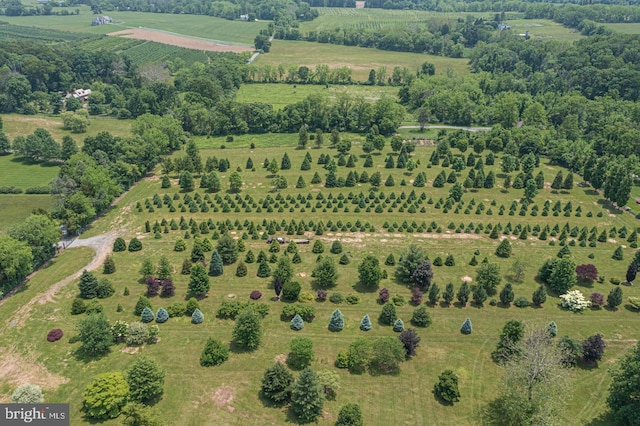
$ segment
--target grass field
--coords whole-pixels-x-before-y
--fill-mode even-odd
[[[63,136],[70,135],[80,147],[87,136],[94,136],[100,132],[107,131],[117,136],[125,136],[130,134],[131,120],[118,120],[114,118],[100,116],[90,117],[90,124],[85,133],[75,134],[62,128],[62,121],[59,117],[46,115],[38,115],[28,116],[16,114],[2,114],[3,126],[3,130],[8,137],[12,140],[19,135],[25,136],[31,134],[37,128],[43,128],[48,131],[57,142],[61,143]]]
[[[361,96],[373,102],[383,97],[396,97],[399,87],[385,86],[332,85],[327,88],[322,85],[312,85],[270,84],[243,84],[236,94],[236,100],[239,102],[260,102],[272,104],[275,110],[279,110],[290,104],[296,103],[313,94],[321,94],[333,98],[340,93],[346,93],[353,96]]]
[[[54,205],[54,200],[51,195],[45,194],[31,194],[27,195],[23,194],[0,194],[0,216],[2,219],[0,222],[0,233],[3,233],[12,227],[22,222],[25,218],[29,216],[33,210],[40,208],[45,209],[51,209]]]
[[[45,186],[58,174],[59,164],[53,163],[34,163],[28,162],[21,158],[14,155],[8,155],[4,156],[0,156],[0,168],[3,172],[0,175],[0,186],[15,186],[21,188],[25,188],[39,186]]]
[[[267,28],[268,22],[256,22],[230,21],[225,19],[201,15],[185,15],[148,13],[138,12],[120,12],[116,11],[104,13],[114,18],[115,23],[99,26],[91,26],[91,21],[94,17],[88,6],[79,6],[80,15],[60,16],[44,16],[12,17],[2,16],[2,20],[12,24],[48,28],[64,31],[73,31],[94,34],[105,34],[121,30],[130,27],[142,27],[156,29],[191,36],[223,41],[243,43],[252,45],[255,37],[261,29]]]
[[[172,299],[153,298],[153,309],[183,300],[189,277],[178,274],[183,260],[188,255],[194,238],[187,239],[188,250],[180,254],[172,250],[177,238],[184,237],[185,230],[169,231],[159,239],[144,233],[144,223],[181,218],[243,223],[246,220],[262,226],[264,221],[369,222],[376,230],[326,229],[321,237],[309,231],[308,238],[324,240],[326,255],[333,240],[340,239],[352,263],[340,267],[337,286],[328,292],[357,293],[362,301],[356,305],[311,302],[317,310],[316,320],[296,334],[279,317],[283,303],[272,301],[269,280],[255,277],[257,264],[248,263],[248,276],[235,277],[236,265],[226,266],[222,276],[211,279],[211,292],[201,303],[206,323],[192,326],[187,318],[172,319],[160,325],[160,343],[146,346],[139,351],[156,358],[167,371],[164,398],[156,405],[169,424],[197,425],[281,424],[294,421],[285,408],[272,408],[258,397],[260,377],[277,356],[286,355],[290,339],[301,334],[315,341],[314,369],[332,369],[342,378],[336,401],[327,401],[320,425],[334,424],[340,406],[348,402],[360,402],[366,425],[388,425],[391,418],[395,424],[472,425],[483,404],[489,402],[499,389],[500,370],[490,359],[503,323],[513,318],[544,325],[552,320],[558,324],[560,336],[567,334],[579,338],[602,332],[609,346],[598,368],[576,368],[571,377],[571,399],[561,423],[569,425],[607,425],[607,419],[594,420],[605,411],[604,402],[609,381],[607,367],[635,343],[640,327],[636,314],[622,306],[618,311],[588,311],[578,315],[559,309],[559,299],[551,296],[542,309],[462,306],[429,308],[434,324],[417,332],[423,338],[416,357],[403,365],[399,376],[353,375],[332,366],[338,351],[363,334],[357,327],[363,315],[370,314],[375,326],[366,336],[373,339],[395,334],[376,323],[380,307],[376,302],[377,292],[364,291],[357,284],[357,266],[366,253],[376,256],[382,263],[390,252],[397,258],[409,243],[420,244],[432,258],[454,254],[456,267],[435,267],[435,280],[441,288],[452,281],[458,289],[462,276],[475,277],[474,267],[467,265],[477,249],[479,262],[485,257],[500,265],[504,284],[514,258],[526,261],[526,279],[514,285],[515,295],[529,298],[538,285],[533,276],[545,258],[554,256],[560,247],[529,234],[527,241],[510,235],[515,255],[510,260],[493,256],[498,241],[468,227],[509,222],[514,226],[561,225],[596,227],[598,232],[624,226],[634,231],[638,222],[631,216],[606,209],[599,203],[599,196],[576,186],[570,193],[552,193],[548,188],[534,199],[541,208],[546,199],[564,204],[570,200],[574,206],[570,217],[497,214],[501,204],[506,207],[521,196],[521,189],[504,192],[498,189],[465,193],[465,206],[482,202],[487,208],[481,212],[445,212],[427,201],[446,197],[450,184],[434,189],[431,183],[442,166],[426,167],[432,148],[417,147],[416,156],[422,164],[410,177],[401,170],[383,168],[386,155],[374,155],[374,168],[363,168],[361,157],[355,169],[338,168],[338,176],[344,178],[349,170],[380,172],[384,181],[389,174],[395,178],[395,187],[380,187],[387,199],[392,192],[400,200],[412,191],[426,196],[418,208],[425,207],[425,213],[410,213],[402,201],[385,205],[384,213],[365,212],[376,201],[369,198],[369,185],[324,189],[320,184],[299,189],[293,187],[300,174],[308,185],[315,171],[324,177],[324,170],[316,162],[321,152],[335,156],[335,150],[307,150],[313,156],[311,171],[299,171],[305,151],[273,146],[278,141],[284,145],[294,145],[296,135],[247,136],[219,150],[219,139],[199,139],[202,157],[228,158],[233,171],[239,166],[244,183],[239,202],[232,193],[227,202],[237,202],[239,207],[250,195],[257,206],[268,196],[284,199],[270,211],[254,207],[225,213],[213,194],[209,212],[180,212],[180,194],[175,186],[161,190],[159,180],[154,177],[142,181],[120,200],[116,208],[97,221],[86,236],[110,230],[115,223],[124,228],[120,235],[127,240],[137,235],[145,245],[140,253],[114,253],[117,272],[109,277],[117,289],[113,297],[101,301],[110,320],[135,321],[131,313],[145,286],[136,283],[138,271],[144,258],[156,261],[161,253],[167,255],[173,267],[177,291]],[[55,303],[35,304],[25,327],[3,327],[0,336],[12,348],[17,371],[39,365],[47,374],[42,374],[44,384],[58,383],[59,387],[46,390],[47,401],[71,401],[72,425],[87,423],[79,412],[82,391],[93,375],[112,370],[124,370],[136,357],[119,344],[110,355],[90,363],[77,360],[72,353],[76,345],[67,343],[79,318],[68,316],[72,298],[78,292],[74,282],[57,295]],[[234,322],[214,317],[219,304],[224,300],[248,300],[249,293],[257,288],[272,310],[263,322],[265,331],[262,347],[253,352],[232,351],[229,361],[219,367],[203,368],[197,364],[204,341],[210,336],[229,343]],[[594,290],[607,294],[612,287],[609,277],[622,278],[635,249],[625,248],[623,261],[611,261],[611,255],[618,245],[629,246],[623,239],[598,244],[596,247],[569,246],[577,264],[594,262],[606,283],[577,287],[587,295]],[[1,307],[2,316],[10,324],[14,311],[49,283],[82,266],[67,254],[56,260],[57,274],[39,274],[30,283],[30,288]],[[452,407],[439,404],[430,392],[442,369],[451,368],[460,376],[461,402]],[[286,151],[291,158],[292,169],[281,172],[290,186],[279,193],[269,192],[269,174],[261,166],[265,158],[280,160]],[[317,255],[311,253],[311,246],[298,246],[303,262],[293,266],[304,292],[314,290],[310,274]],[[384,228],[384,222],[436,222],[442,232],[401,232]],[[137,212],[136,203],[168,193],[178,210],[173,214],[165,207]],[[345,331],[330,334],[325,327],[333,309],[340,307],[346,319]],[[345,206],[351,211],[336,207],[339,195],[363,193],[369,202],[362,208],[345,200]],[[409,299],[411,290],[390,278],[381,282],[393,294]],[[410,181],[418,171],[426,172],[429,182],[425,188],[400,185],[401,179]],[[46,343],[46,330],[61,327],[66,335],[59,343]],[[244,240],[247,248],[257,254],[268,247],[261,238]],[[7,395],[15,387],[13,376],[0,376],[0,393]],[[285,199],[311,195],[310,206],[303,211]],[[474,333],[465,337],[458,330],[467,316],[473,321]],[[558,170],[542,161],[540,169],[549,183]],[[407,304],[398,307],[398,314],[408,324],[413,308]],[[640,295],[636,287],[623,287],[625,296]],[[234,227],[230,234],[238,238],[247,230]],[[246,161],[251,156],[256,170],[245,170]],[[218,174],[226,188],[229,172]],[[452,222],[456,228],[464,224],[459,233],[447,227]],[[122,296],[125,285],[132,291],[130,296]],[[362,154],[358,144],[351,151],[356,155]],[[395,268],[384,266],[391,278]],[[254,137],[256,149],[246,147]],[[116,306],[122,304],[124,312],[116,313]],[[580,205],[582,213],[580,217],[574,213]],[[333,208],[326,202],[331,193]],[[322,193],[325,203],[315,198]],[[275,234],[286,237],[284,229]],[[118,424],[118,419],[103,424]]]
[[[603,25],[612,30],[620,33],[627,34],[640,34],[640,23],[605,23]]]
[[[449,69],[456,75],[463,75],[469,73],[468,60],[460,58],[451,58],[414,53],[385,51],[376,49],[305,42],[280,40],[274,40],[270,53],[259,56],[255,62],[257,64],[266,64],[275,65],[282,64],[301,66],[307,66],[313,69],[318,64],[326,64],[332,69],[347,66],[352,69],[352,80],[363,81],[367,80],[370,70],[377,69],[382,66],[386,67],[389,73],[395,66],[406,67],[415,72],[423,62],[429,62],[435,65],[437,75],[445,75]]]
[[[541,19],[530,20],[520,19],[509,20],[504,21],[511,26],[511,31],[523,34],[528,30],[532,38],[555,39],[570,42],[584,38],[579,31],[574,29],[565,27],[558,23],[549,20]]]

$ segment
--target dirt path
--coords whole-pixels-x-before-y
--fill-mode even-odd
[[[64,287],[79,277],[85,269],[89,271],[96,270],[103,264],[105,259],[112,249],[113,243],[116,237],[114,231],[101,235],[85,239],[76,239],[66,248],[87,247],[92,248],[96,253],[90,263],[86,265],[81,269],[63,279],[53,284],[43,292],[36,295],[16,312],[9,323],[9,327],[22,327],[28,318],[35,304],[44,304],[57,301],[54,296]]]

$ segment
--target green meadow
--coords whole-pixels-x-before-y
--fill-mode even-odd
[[[517,258],[526,264],[525,279],[514,285],[515,295],[529,298],[539,284],[534,277],[545,259],[555,256],[561,247],[553,236],[544,241],[533,235],[537,226],[564,226],[611,231],[624,227],[634,233],[638,222],[632,215],[608,208],[593,191],[579,187],[558,193],[543,188],[525,213],[509,213],[511,204],[522,196],[522,190],[503,190],[498,166],[484,166],[498,174],[496,188],[467,191],[460,208],[446,211],[437,201],[447,196],[451,184],[433,189],[432,182],[443,166],[427,166],[433,148],[420,146],[414,152],[421,165],[410,175],[403,169],[388,169],[384,167],[389,148],[381,155],[373,154],[373,167],[365,168],[359,141],[355,139],[351,152],[357,159],[355,168],[338,167],[337,177],[346,177],[348,171],[381,173],[383,182],[391,175],[396,183],[371,192],[370,184],[330,189],[309,182],[316,171],[324,180],[326,171],[316,162],[321,153],[338,160],[336,151],[330,148],[295,150],[296,135],[246,135],[220,149],[221,139],[199,139],[200,156],[229,159],[230,170],[218,173],[224,190],[217,194],[207,194],[200,187],[190,194],[209,210],[190,212],[172,174],[172,188],[161,189],[159,176],[151,176],[133,187],[85,236],[114,231],[128,242],[135,235],[143,242],[143,251],[114,253],[116,273],[107,277],[116,286],[116,295],[100,301],[110,320],[134,321],[133,307],[147,288],[138,282],[141,261],[166,255],[174,269],[175,297],[151,299],[154,310],[185,298],[189,277],[179,274],[183,259],[189,256],[194,237],[211,238],[214,246],[218,228],[224,221],[235,239],[243,238],[247,250],[238,256],[242,262],[248,252],[269,251],[263,235],[271,222],[279,228],[273,236],[324,241],[325,256],[342,257],[328,252],[333,240],[340,240],[349,263],[339,266],[338,284],[327,291],[358,295],[361,302],[353,305],[311,301],[317,312],[315,320],[296,333],[279,318],[284,302],[274,301],[269,279],[256,277],[257,263],[247,263],[247,277],[236,277],[236,264],[225,266],[223,276],[211,278],[211,290],[201,302],[205,323],[195,326],[186,318],[173,318],[160,326],[160,342],[135,350],[118,345],[103,359],[86,362],[73,356],[77,344],[68,343],[78,319],[69,315],[72,300],[77,293],[77,280],[63,288],[52,303],[34,304],[28,313],[16,314],[18,307],[53,282],[83,266],[74,256],[62,255],[53,266],[65,269],[58,274],[36,274],[27,289],[1,307],[6,323],[27,314],[23,326],[3,327],[0,335],[21,358],[17,368],[41,367],[53,386],[44,390],[48,400],[71,401],[72,425],[86,423],[80,412],[82,390],[96,373],[125,369],[140,352],[156,358],[167,371],[164,398],[156,405],[168,424],[203,425],[281,424],[296,421],[285,408],[273,407],[258,397],[262,372],[277,359],[285,358],[291,338],[304,335],[314,340],[314,369],[330,369],[340,374],[341,386],[335,401],[326,401],[320,425],[334,424],[340,407],[348,402],[360,402],[366,425],[387,425],[391,418],[398,424],[471,425],[481,409],[499,391],[501,370],[490,358],[505,320],[516,318],[535,325],[556,321],[560,334],[582,339],[597,332],[604,333],[608,347],[599,367],[573,369],[568,406],[561,423],[569,425],[607,425],[607,418],[594,420],[603,413],[609,378],[607,368],[635,342],[639,331],[636,313],[622,305],[617,311],[597,310],[576,314],[560,309],[558,297],[551,295],[542,309],[475,305],[429,306],[433,324],[417,331],[422,340],[416,357],[405,362],[398,376],[353,375],[333,366],[337,352],[359,336],[372,338],[395,335],[390,327],[378,324],[377,290],[365,290],[357,284],[357,266],[367,253],[377,257],[382,265],[391,252],[397,260],[410,243],[424,248],[432,262],[453,254],[456,266],[434,266],[434,281],[442,288],[451,281],[458,290],[464,276],[477,278],[470,259],[494,261],[501,267],[502,283],[511,282],[509,269]],[[260,290],[271,311],[263,321],[263,343],[255,352],[232,350],[229,361],[217,367],[200,368],[198,358],[208,336],[230,343],[234,321],[216,318],[217,307],[225,300],[248,301],[251,290]],[[608,242],[582,247],[577,238],[569,237],[566,242],[576,263],[595,263],[605,282],[577,286],[587,297],[593,290],[607,294],[613,287],[609,278],[622,279],[634,251],[623,238],[611,237]],[[460,376],[461,401],[452,407],[441,405],[431,393],[440,371],[451,368]],[[525,240],[506,234],[513,246],[513,257],[504,260],[493,255],[499,241],[488,237],[487,226],[531,226]],[[311,273],[317,257],[311,245],[297,245],[303,262],[294,265],[295,278],[304,292],[316,293]],[[157,236],[145,232],[145,224],[182,219],[213,224],[206,234],[192,235],[189,229],[164,230]],[[287,152],[292,169],[278,172],[288,180],[288,188],[275,193],[271,188],[269,173],[262,166],[265,159],[279,161]],[[389,275],[379,285],[408,302],[412,289],[393,280],[394,266],[383,266]],[[541,210],[546,202],[573,203],[571,214],[532,214],[534,204]],[[327,225],[321,236],[310,228],[301,236],[285,231],[292,221]],[[345,316],[345,330],[331,334],[326,328],[332,311],[338,307]],[[239,168],[244,184],[240,194],[226,194],[229,174]],[[165,203],[151,211],[144,205],[156,195],[169,197],[177,211],[171,213]],[[552,181],[558,169],[543,160],[533,174],[543,171],[546,183]],[[53,327],[63,328],[66,337],[55,343],[46,343],[46,332]],[[398,315],[408,327],[414,306],[398,302]],[[375,326],[366,334],[358,329],[360,319],[368,312]],[[467,316],[473,321],[473,333],[467,337],[458,330]],[[426,172],[426,187],[412,187],[412,182],[418,172]],[[188,235],[186,252],[173,252],[175,241]],[[12,388],[11,377],[0,379],[0,393],[8,394]],[[624,247],[624,261],[613,261],[610,256],[619,245]],[[312,156],[311,170],[299,170],[305,153]],[[623,286],[624,296],[640,296],[638,288]],[[294,188],[299,175],[307,182],[305,188]],[[250,222],[259,227],[254,236],[247,234]],[[122,295],[126,286],[132,291],[129,296]],[[254,168],[245,167],[250,157]],[[124,312],[115,312],[119,303]],[[118,419],[103,424],[118,424]]]
[[[396,52],[367,48],[297,41],[275,40],[269,53],[259,56],[254,63],[260,65],[265,64],[274,65],[283,64],[299,66],[306,66],[312,69],[318,64],[326,64],[332,69],[348,66],[352,71],[352,80],[363,81],[367,80],[370,70],[385,67],[390,70],[397,66],[406,67],[414,72],[426,61],[435,65],[437,75],[445,75],[452,72],[457,75],[464,75],[469,73],[468,60],[461,58],[451,58],[407,52]]]

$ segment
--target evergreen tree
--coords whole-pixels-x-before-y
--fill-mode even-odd
[[[344,317],[340,310],[336,309],[332,314],[328,327],[329,331],[337,332],[342,331],[342,330],[344,326]]]
[[[287,170],[291,169],[291,162],[289,157],[287,153],[285,152],[281,161],[280,169],[283,170]]]
[[[219,341],[213,338],[209,338],[206,343],[200,358],[200,365],[207,367],[211,366],[220,365],[228,359],[229,353],[228,348]]]
[[[296,381],[293,390],[291,398],[291,407],[301,423],[308,423],[316,421],[322,413],[324,401],[324,395],[319,383],[317,374],[310,369],[306,368],[300,375]]]
[[[560,169],[556,175],[551,185],[551,189],[557,190],[561,189],[563,184],[563,174],[561,170]]]
[[[97,297],[98,279],[93,273],[83,270],[78,286],[80,291],[80,297],[84,299],[91,299]]]
[[[464,334],[471,334],[473,329],[472,324],[470,318],[466,318],[461,327],[461,332]]]
[[[435,283],[430,286],[428,294],[429,304],[434,305],[438,303],[440,291],[439,286]]]
[[[221,276],[223,273],[223,264],[222,259],[219,254],[217,250],[213,250],[209,266],[209,273],[208,271],[209,276]]]
[[[164,387],[165,372],[155,359],[143,355],[137,358],[132,365],[126,372],[126,379],[130,390],[129,399],[138,402],[146,402],[156,400],[163,395]]]
[[[613,309],[614,309],[618,308],[616,307],[622,304],[623,298],[623,292],[621,288],[619,287],[614,287],[610,292],[607,298],[607,305]]]
[[[463,283],[459,289],[456,296],[458,300],[462,306],[466,306],[467,303],[469,299],[469,296],[471,292],[467,283],[463,281]]]
[[[399,318],[394,322],[393,327],[393,331],[396,332],[402,332],[404,329],[404,321],[403,323],[402,319]]]
[[[301,330],[304,326],[304,321],[300,315],[296,313],[296,314],[290,323],[290,328],[295,331],[297,331]]]
[[[460,398],[460,393],[458,387],[458,378],[455,373],[451,370],[445,370],[439,377],[438,381],[434,387],[434,394],[439,398],[449,403],[457,402]]]
[[[113,274],[116,270],[115,262],[112,256],[110,254],[105,260],[105,261],[103,265],[103,274]]]
[[[562,187],[562,188],[566,190],[570,190],[573,189],[573,174],[570,172],[569,172],[564,180]]]
[[[269,367],[265,372],[262,379],[261,390],[263,396],[275,403],[280,404],[290,402],[292,386],[294,381],[293,374],[280,362],[276,362],[273,366]]]
[[[360,325],[360,330],[364,331],[368,331],[371,330],[372,326],[370,318],[367,313],[365,315],[362,319]]]
[[[388,325],[393,325],[397,318],[397,314],[395,305],[391,301],[384,304],[381,312],[379,320],[381,324]]]
[[[542,285],[532,293],[532,301],[534,305],[538,306],[542,306],[546,301],[547,295],[545,287]]]
[[[200,309],[196,307],[191,315],[192,323],[195,324],[201,324],[204,320],[204,316]]]
[[[236,324],[233,333],[233,338],[235,343],[250,350],[256,349],[260,343],[262,335],[262,327],[260,314],[254,308],[246,308],[240,312],[236,318]]]
[[[362,413],[359,404],[353,403],[348,403],[341,408],[337,418],[336,426],[363,426]]]
[[[455,291],[454,286],[452,283],[448,283],[445,288],[445,290],[442,294],[442,298],[445,304],[450,305],[451,303],[454,299],[455,295]]]
[[[201,297],[209,291],[210,287],[209,276],[208,278],[207,273],[204,267],[201,263],[198,262],[193,265],[191,269],[190,278],[188,286],[189,294],[195,297]]]
[[[510,305],[513,301],[515,297],[511,283],[507,283],[503,289],[501,291],[499,295],[500,301],[501,302],[503,306],[510,306]]]
[[[160,259],[158,267],[156,273],[156,277],[159,279],[163,280],[168,279],[171,277],[172,269],[173,269],[169,263],[167,257],[163,255]]]
[[[153,312],[149,307],[145,307],[142,312],[141,315],[141,321],[144,323],[149,323],[153,321],[155,317]]]
[[[482,306],[485,301],[486,301],[487,297],[487,293],[484,287],[479,285],[478,285],[473,292],[473,300],[478,306]]]

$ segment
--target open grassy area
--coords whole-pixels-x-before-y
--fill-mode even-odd
[[[31,194],[27,195],[23,194],[0,194],[0,216],[3,220],[0,220],[0,233],[3,233],[12,227],[22,222],[25,218],[29,216],[34,209],[42,208],[43,209],[51,209],[54,204],[54,200],[52,196],[47,194]],[[45,182],[44,185],[49,182]]]
[[[429,62],[435,65],[437,75],[445,75],[448,69],[456,75],[463,75],[469,73],[468,60],[461,58],[451,58],[414,53],[385,51],[376,49],[316,43],[297,41],[275,40],[269,53],[259,56],[255,62],[257,64],[266,64],[275,65],[282,64],[301,66],[307,66],[313,69],[318,64],[326,64],[332,69],[347,66],[352,69],[352,80],[363,81],[367,80],[370,70],[384,66],[391,71],[395,66],[406,67],[413,71],[417,70],[423,62]]]
[[[22,158],[13,155],[0,156],[0,170],[4,170],[0,176],[0,186],[13,186],[25,189],[26,188],[38,186],[46,186],[58,173],[59,167],[59,163],[34,163],[28,162]]]
[[[640,34],[640,23],[605,23],[603,25],[612,30],[620,33],[627,34]]]
[[[422,165],[409,177],[404,170],[383,168],[386,155],[373,155],[374,167],[364,168],[360,157],[354,169],[339,167],[337,175],[344,178],[350,170],[394,176],[395,185],[370,194],[370,185],[327,189],[309,182],[316,171],[324,178],[325,172],[316,162],[321,153],[337,156],[335,149],[308,149],[313,161],[310,171],[299,171],[305,151],[274,146],[278,137],[283,145],[294,145],[296,135],[264,135],[239,138],[222,151],[216,138],[199,140],[202,157],[228,158],[231,168],[218,176],[226,189],[230,172],[239,167],[245,185],[239,195],[210,194],[209,212],[180,211],[184,195],[178,191],[175,175],[172,188],[160,189],[160,181],[154,176],[139,183],[85,235],[95,235],[116,225],[124,227],[122,238],[140,237],[145,249],[136,253],[114,253],[117,272],[108,277],[116,286],[116,295],[100,301],[110,320],[135,321],[132,311],[145,286],[137,283],[141,261],[167,255],[173,267],[177,295],[169,299],[152,298],[153,309],[184,300],[189,277],[179,273],[183,259],[189,255],[193,240],[191,234],[185,252],[173,252],[174,241],[185,236],[185,230],[168,230],[158,239],[144,232],[144,221],[187,220],[220,222],[228,220],[233,228],[229,233],[238,239],[248,231],[245,220],[260,226],[255,239],[248,235],[245,247],[256,255],[269,247],[259,236],[269,222],[288,225],[292,220],[336,225],[337,221],[373,225],[374,229],[328,228],[320,236],[309,230],[304,236],[324,242],[326,256],[341,257],[327,252],[333,240],[340,239],[351,263],[339,266],[338,284],[328,292],[357,293],[362,301],[356,305],[311,302],[317,311],[316,319],[297,334],[278,318],[284,303],[269,300],[273,294],[268,279],[256,278],[257,263],[248,263],[247,277],[235,277],[236,264],[225,267],[223,276],[212,278],[209,296],[201,302],[206,322],[195,327],[187,318],[173,318],[160,326],[160,342],[138,350],[157,359],[167,372],[164,398],[156,405],[168,424],[203,425],[281,424],[294,421],[284,408],[271,407],[258,397],[261,375],[277,356],[286,355],[289,341],[295,336],[309,336],[315,344],[314,369],[332,369],[340,375],[342,386],[335,401],[326,402],[320,425],[334,424],[340,406],[348,402],[360,402],[367,425],[410,424],[471,425],[482,406],[497,394],[501,370],[489,358],[505,320],[515,318],[542,325],[555,320],[560,334],[582,339],[597,332],[604,333],[608,346],[603,360],[597,368],[575,368],[571,378],[571,399],[560,423],[570,425],[607,424],[606,420],[590,422],[606,410],[604,402],[609,381],[607,367],[635,343],[640,329],[636,313],[622,306],[618,311],[601,310],[575,314],[559,309],[559,298],[551,296],[542,309],[489,306],[431,306],[432,326],[417,331],[422,339],[416,358],[404,363],[398,376],[353,375],[332,366],[338,351],[363,334],[357,326],[367,312],[375,323],[367,338],[395,335],[390,328],[376,323],[380,310],[376,291],[365,291],[357,285],[357,266],[367,253],[376,256],[382,264],[390,252],[397,258],[409,243],[419,244],[433,259],[454,254],[456,267],[436,266],[434,281],[442,288],[450,281],[458,288],[465,274],[475,279],[475,267],[468,265],[476,250],[479,263],[484,257],[500,265],[504,283],[508,281],[508,270],[516,258],[527,264],[524,282],[514,284],[515,295],[529,298],[538,285],[534,274],[546,258],[555,256],[560,248],[529,233],[526,241],[510,234],[514,255],[511,259],[499,259],[493,254],[499,242],[485,234],[487,225],[556,226],[596,227],[597,232],[625,226],[630,233],[636,230],[636,218],[603,207],[597,194],[577,186],[569,193],[555,193],[545,188],[535,198],[535,205],[573,202],[571,215],[531,215],[531,204],[524,216],[508,213],[510,204],[521,197],[522,190],[483,189],[466,193],[462,210],[445,212],[435,204],[452,187],[432,188],[432,182],[442,166],[426,167],[433,148],[418,146],[415,155]],[[55,303],[34,306],[25,327],[3,328],[0,335],[23,359],[18,364],[27,368],[30,362],[39,362],[50,374],[62,377],[59,388],[46,391],[47,401],[71,401],[72,425],[85,423],[79,412],[82,390],[96,373],[125,369],[136,358],[120,344],[99,361],[83,362],[72,356],[76,345],[67,343],[79,318],[68,315],[77,287],[75,282],[60,292]],[[264,343],[254,352],[232,351],[229,361],[219,367],[205,368],[198,366],[199,355],[208,336],[230,342],[234,322],[214,317],[222,300],[248,300],[249,292],[258,289],[264,294],[261,302],[270,305],[270,313],[264,321]],[[570,250],[576,263],[595,263],[606,282],[576,287],[588,296],[593,290],[607,294],[612,287],[608,278],[622,279],[634,251],[625,240],[616,237],[595,247],[582,247],[570,236]],[[452,407],[437,403],[431,392],[438,375],[448,367],[460,375],[461,402]],[[292,169],[279,172],[288,179],[289,187],[279,193],[270,192],[268,172],[261,167],[265,158],[280,160],[286,151],[291,159]],[[305,291],[316,291],[310,275],[316,260],[310,245],[298,245],[302,263],[294,265],[295,278]],[[30,289],[0,308],[4,319],[39,290],[35,282],[58,280],[41,273],[32,280]],[[404,221],[418,224],[435,222],[441,229],[408,232],[385,229],[384,223],[401,225]],[[411,289],[392,280],[394,267],[384,266],[390,276],[379,285],[408,300]],[[171,213],[165,204],[149,213],[143,204],[155,194],[169,196],[178,211]],[[331,312],[339,306],[347,324],[341,333],[330,333],[326,328]],[[61,327],[66,337],[53,344],[45,341],[47,329]],[[543,159],[539,168],[550,183],[558,170]],[[422,170],[429,180],[425,188],[412,187],[411,180]],[[408,304],[398,307],[398,313],[408,327],[413,307]],[[458,331],[466,316],[473,321],[473,334],[465,336]],[[610,260],[617,246],[625,245],[623,262]],[[0,393],[8,394],[14,384],[0,377]],[[625,297],[640,296],[640,289],[624,286]],[[356,197],[363,192],[362,208],[348,199],[350,193]],[[307,188],[294,188],[298,176],[304,176]],[[413,190],[419,199],[410,203],[404,200]],[[267,196],[280,201],[263,208]],[[244,168],[249,157],[253,160],[255,171]],[[276,236],[303,238],[279,230]],[[257,141],[255,150],[248,149],[249,137]],[[357,143],[351,151],[359,157],[362,151]],[[201,188],[188,195],[206,197]],[[487,207],[481,213],[475,210],[481,202]],[[214,238],[214,229],[200,237]],[[416,213],[410,213],[412,203],[418,203]],[[131,290],[130,296],[122,296],[125,286]],[[116,312],[117,304],[123,305],[124,312]],[[383,213],[373,211],[384,203]],[[506,209],[502,216],[498,210],[502,204]],[[312,198],[299,202],[298,195]],[[465,213],[473,198],[475,206]],[[117,419],[103,424],[119,424]],[[498,168],[485,166],[485,172]]]
[[[185,35],[223,41],[234,42],[252,45],[255,37],[260,30],[267,27],[268,22],[256,22],[230,21],[225,19],[203,15],[169,14],[109,11],[104,13],[114,19],[114,23],[100,26],[91,26],[91,20],[95,17],[88,6],[79,6],[80,15],[58,16],[40,16],[14,17],[2,16],[2,20],[16,25],[33,26],[48,28],[64,31],[86,32],[92,34],[105,34],[132,27],[142,27],[161,30]]]
[[[583,38],[579,31],[575,29],[565,27],[561,24],[549,20],[541,19],[509,19],[504,22],[511,26],[511,31],[522,34],[524,34],[527,30],[532,38],[554,39],[571,42]]]
[[[107,131],[117,136],[126,136],[130,134],[130,127],[133,120],[119,120],[113,117],[95,116],[90,116],[90,124],[85,133],[75,134],[62,128],[62,121],[58,116],[42,115],[43,114],[30,116],[17,114],[2,114],[3,126],[3,130],[8,137],[12,140],[17,136],[25,136],[31,134],[37,128],[43,128],[48,131],[57,142],[61,143],[63,136],[70,135],[80,147],[87,136],[94,136],[100,132]]]
[[[337,94],[346,93],[352,96],[361,96],[368,100],[375,101],[383,97],[394,97],[397,95],[399,88],[390,86],[334,85],[330,85],[328,88],[323,85],[303,85],[281,84],[243,84],[236,94],[236,100],[239,102],[260,102],[272,104],[275,110],[281,109],[288,105],[298,102],[310,95],[315,94],[322,94],[334,99]]]

